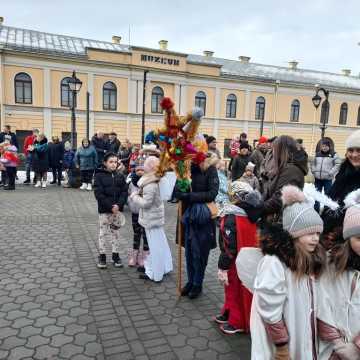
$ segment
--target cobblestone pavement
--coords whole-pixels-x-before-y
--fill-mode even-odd
[[[224,336],[210,318],[219,311],[223,297],[222,290],[216,278],[217,251],[212,252],[207,272],[203,296],[193,301],[186,299],[176,300],[175,273],[170,275],[160,284],[149,283],[139,279],[136,270],[129,268],[100,270],[96,269],[97,247],[97,212],[93,193],[50,187],[46,189],[36,189],[19,185],[15,192],[0,192],[0,359],[70,359],[77,360],[96,359],[141,360],[150,359],[154,360],[191,359],[246,360],[250,358],[250,341],[247,335]],[[170,205],[166,208],[167,222],[166,231],[175,257],[176,251],[174,240],[175,234],[176,206]],[[124,250],[121,255],[124,260],[132,237],[131,222],[127,211],[127,225],[122,229]]]

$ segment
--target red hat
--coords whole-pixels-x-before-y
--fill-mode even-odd
[[[268,142],[268,138],[264,136],[261,136],[258,141],[259,144],[263,144]]]

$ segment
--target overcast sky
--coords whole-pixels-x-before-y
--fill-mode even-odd
[[[213,50],[218,57],[236,59],[240,55],[251,56],[253,62],[285,66],[289,60],[295,59],[299,61],[299,67],[335,72],[339,72],[345,68],[351,68],[353,76],[360,73],[360,48],[357,44],[360,40],[360,0],[300,0],[296,1],[284,0],[139,0],[0,0],[0,16],[4,16],[6,25],[89,38],[111,41],[112,35],[120,35],[128,44],[130,26],[131,44],[149,47],[158,47],[159,39],[167,39],[169,43],[169,50],[199,54],[204,50]]]

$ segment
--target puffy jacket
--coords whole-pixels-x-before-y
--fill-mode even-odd
[[[131,194],[140,192],[139,191],[138,182],[139,181],[141,177],[138,176],[134,173],[132,173],[128,176],[130,176],[130,182],[128,188],[128,195],[127,201],[130,211],[135,214],[138,214],[140,210],[140,208],[138,204],[134,202],[134,201],[130,196]]]
[[[127,193],[127,187],[124,176],[117,172],[111,172],[102,168],[97,171],[95,175],[94,192],[95,197],[98,203],[98,213],[112,213],[112,209],[113,205],[118,205],[120,211],[123,211],[124,204],[126,203]]]
[[[336,153],[332,154],[329,151],[328,153],[318,152],[315,157],[311,164],[311,169],[312,173],[316,179],[327,180],[333,180],[338,172],[341,164],[341,160]]]
[[[149,173],[142,176],[138,183],[140,190],[141,195],[139,194],[132,197],[133,203],[140,208],[139,215],[139,224],[147,229],[163,226],[165,222],[164,209],[164,205],[162,199],[161,201],[159,184],[160,178],[153,173]]]
[[[65,151],[63,157],[63,168],[65,169],[69,169],[73,168],[74,162],[74,156],[75,154],[73,150],[67,150],[69,151]]]
[[[47,139],[45,138],[39,142],[37,141],[34,142],[34,149],[32,152],[32,167],[35,173],[36,172],[47,172],[49,167],[48,148],[48,146]]]
[[[50,168],[57,168],[62,164],[63,160],[64,150],[64,146],[61,142],[53,143],[53,142],[48,144],[49,164]]]
[[[94,146],[98,156],[98,165],[101,166],[102,164],[105,153],[109,151],[109,142],[102,138],[98,138],[96,134],[92,137],[91,144]]]
[[[97,157],[97,153],[95,149],[91,144],[90,146],[86,147],[80,147],[77,151],[75,155],[75,159],[74,160],[76,165],[80,167],[80,170],[91,170],[96,169],[97,165],[98,158]]]

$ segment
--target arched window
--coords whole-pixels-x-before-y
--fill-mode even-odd
[[[265,98],[261,96],[257,98],[256,103],[255,116],[255,120],[264,120],[265,110]]]
[[[206,108],[206,94],[202,91],[198,91],[195,96],[195,106],[200,108],[204,111],[203,112],[205,116]]]
[[[103,110],[108,110],[115,111],[117,108],[117,90],[116,86],[113,82],[109,81],[103,85]]]
[[[67,77],[61,80],[61,106],[66,107],[70,107],[70,109],[73,105],[73,94],[69,87],[69,80],[70,82],[72,78],[71,77]]]
[[[360,126],[360,105],[358,109],[357,120],[357,126]]]
[[[31,104],[32,102],[32,80],[30,76],[28,74],[24,73],[18,73],[15,77],[14,81],[15,83],[15,101],[16,103],[27,104]]]
[[[348,107],[347,103],[342,103],[340,110],[339,123],[341,125],[346,125],[347,121]]]
[[[321,112],[320,122],[323,123],[327,124],[329,120],[330,103],[326,100],[325,100],[322,105]]]
[[[296,99],[291,103],[290,121],[293,122],[299,122],[300,103],[300,101]]]
[[[236,117],[237,101],[237,97],[233,94],[229,94],[226,101],[226,117],[229,118],[234,118]]]
[[[162,109],[160,105],[160,103],[162,99],[164,96],[164,92],[162,88],[158,86],[157,86],[152,89],[151,105],[151,112],[154,113],[162,113]]]

